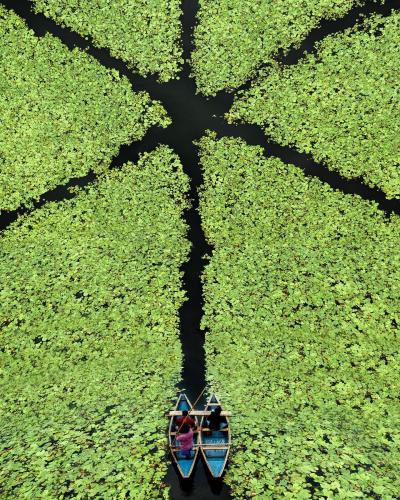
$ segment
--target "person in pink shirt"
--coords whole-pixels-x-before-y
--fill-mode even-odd
[[[179,435],[177,435],[176,440],[180,442],[180,450],[184,458],[190,458],[193,447],[193,431],[191,427],[187,424],[182,424],[181,431]]]

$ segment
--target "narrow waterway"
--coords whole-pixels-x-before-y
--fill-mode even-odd
[[[160,100],[172,118],[173,124],[166,129],[152,127],[142,141],[121,147],[119,154],[113,159],[112,167],[120,167],[124,161],[137,161],[139,154],[153,149],[159,143],[169,144],[179,154],[187,172],[197,187],[201,182],[201,174],[197,166],[197,154],[191,141],[201,136],[208,129],[216,131],[219,136],[242,137],[248,144],[263,146],[266,156],[276,156],[286,163],[291,163],[303,170],[306,175],[317,177],[332,187],[348,194],[357,194],[364,199],[377,202],[378,206],[386,213],[396,213],[400,216],[400,200],[388,200],[382,190],[369,188],[361,179],[348,180],[335,172],[329,171],[325,165],[315,162],[310,155],[298,152],[294,147],[282,146],[267,139],[259,126],[246,124],[228,125],[224,119],[224,113],[228,111],[233,101],[235,93],[220,92],[216,97],[208,99],[196,94],[195,82],[189,77],[190,67],[186,64],[179,80],[160,84],[154,76],[143,77],[131,71],[124,62],[111,56],[108,50],[96,48],[91,41],[46,17],[33,12],[30,0],[0,0],[0,4],[14,11],[24,19],[29,27],[39,36],[49,33],[57,37],[69,48],[78,47],[90,54],[104,66],[118,71],[129,79],[134,90],[146,90],[152,98]],[[400,0],[386,0],[382,3],[370,0],[361,6],[354,7],[343,18],[336,20],[322,20],[319,26],[310,32],[298,49],[291,49],[287,55],[278,57],[283,64],[294,64],[304,56],[304,51],[311,52],[315,51],[315,44],[326,36],[343,30],[355,24],[361,17],[376,13],[388,16],[392,9],[400,9]],[[72,179],[67,183],[45,193],[34,206],[33,210],[50,201],[58,201],[75,196],[68,191],[69,187],[77,185],[84,186],[92,182],[97,177],[92,172],[80,178]],[[195,21],[195,15],[198,9],[198,0],[183,1],[184,10],[183,21],[183,42],[185,58],[189,59],[191,48],[191,35]],[[0,230],[4,229],[27,210],[22,208],[14,211],[0,213]],[[192,163],[185,163],[192,158],[196,159]],[[248,81],[242,88],[250,86]]]
[[[184,274],[183,285],[188,298],[180,310],[181,341],[184,359],[180,389],[184,389],[193,403],[205,385],[204,333],[200,329],[203,305],[201,277],[205,262],[203,256],[212,252],[205,239],[198,210],[198,187],[203,183],[197,149],[192,142],[201,137],[207,129],[215,130],[219,136],[230,136],[241,137],[249,143],[264,147],[266,156],[276,156],[286,163],[293,163],[308,175],[317,177],[333,187],[345,193],[356,193],[365,199],[375,201],[387,213],[394,212],[400,215],[400,200],[387,200],[380,190],[368,188],[359,180],[350,181],[314,162],[311,156],[297,152],[294,148],[283,147],[266,139],[259,127],[251,125],[228,125],[223,117],[233,101],[234,93],[221,92],[214,98],[209,99],[197,94],[194,80],[190,76],[190,68],[187,62],[184,67],[180,79],[161,84],[153,77],[144,78],[131,72],[124,63],[110,56],[108,49],[96,49],[91,42],[41,15],[33,14],[29,0],[0,0],[1,3],[23,17],[39,37],[47,31],[60,38],[67,46],[85,49],[106,67],[116,69],[129,78],[135,90],[146,90],[153,98],[161,101],[172,119],[172,125],[165,130],[154,126],[141,141],[121,147],[119,154],[113,159],[112,166],[117,168],[127,161],[136,161],[140,153],[154,149],[160,143],[168,144],[178,154],[190,179],[190,195],[193,207],[184,214],[189,228],[188,237],[193,244],[188,262],[182,267]],[[204,469],[203,464],[199,461],[192,482],[181,482],[173,466],[169,466],[166,480],[171,487],[171,498],[176,499],[189,496],[203,500],[215,496],[225,499],[230,498],[229,490],[224,483],[211,481]],[[364,7],[354,9],[341,20],[324,22],[306,38],[300,49],[292,51],[281,60],[291,65],[300,57],[305,49],[312,51],[316,41],[335,31],[339,31],[355,22],[360,14],[372,11],[386,13],[393,7],[400,8],[400,0],[389,0],[381,6],[369,1]],[[183,1],[184,12],[182,17],[184,58],[189,59],[192,48],[191,39],[199,1]],[[74,196],[67,190],[70,185],[86,185],[95,179],[95,175],[91,173],[84,177],[76,179],[45,194],[35,208],[51,200],[57,201]],[[21,214],[23,210],[0,214],[0,229],[5,228]]]

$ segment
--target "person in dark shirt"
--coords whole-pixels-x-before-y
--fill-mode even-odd
[[[206,421],[207,425],[210,430],[219,430],[224,428],[228,425],[226,421],[226,418],[221,416],[222,407],[218,406],[212,410],[210,414],[207,418]]]

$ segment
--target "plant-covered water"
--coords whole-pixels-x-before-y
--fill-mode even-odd
[[[188,64],[193,49],[191,37],[196,22],[196,13],[198,12],[199,2],[183,2],[182,34],[183,59],[185,62],[178,60],[182,51],[176,42],[176,2],[167,2],[171,9],[174,9],[173,18],[175,20],[171,25],[170,36],[165,46],[165,66],[151,58],[146,58],[149,47],[144,46],[139,50],[134,46],[127,47],[130,50],[123,53],[118,47],[119,30],[115,30],[115,25],[126,21],[120,11],[113,21],[113,29],[106,33],[101,33],[101,26],[110,22],[113,13],[106,1],[101,14],[95,11],[86,12],[82,18],[82,12],[75,11],[64,13],[64,22],[83,35],[93,35],[93,42],[58,24],[63,13],[53,9],[62,1],[36,2],[36,5],[44,10],[46,4],[53,6],[45,13],[56,18],[55,22],[40,14],[32,14],[30,1],[16,2],[14,0],[1,0],[7,8],[15,8],[16,13],[25,18],[29,26],[34,29],[35,35],[42,36],[47,31],[60,38],[64,44],[71,48],[76,46],[86,51],[104,66],[113,70],[112,74],[117,81],[119,74],[128,77],[134,91],[128,90],[125,82],[116,82],[116,88],[125,88],[127,98],[133,103],[137,94],[134,94],[142,89],[150,95],[151,100],[159,100],[173,123],[165,129],[156,125],[156,120],[151,121],[144,119],[143,133],[148,128],[147,134],[141,140],[126,144],[130,140],[139,139],[144,134],[141,132],[140,134],[133,134],[128,138],[123,134],[124,120],[122,120],[122,130],[115,131],[116,123],[120,123],[121,116],[114,116],[107,129],[107,116],[98,121],[104,131],[104,141],[110,145],[103,152],[110,162],[110,150],[112,155],[119,146],[119,152],[110,163],[110,167],[118,169],[128,161],[137,162],[139,155],[144,152],[152,152],[161,143],[168,144],[172,151],[168,150],[170,155],[177,154],[185,172],[190,177],[190,187],[188,189],[191,205],[184,213],[185,222],[188,228],[188,237],[192,244],[188,258],[180,270],[183,272],[182,282],[188,300],[180,307],[180,340],[175,339],[174,349],[181,348],[185,359],[182,360],[182,377],[177,387],[186,389],[193,402],[204,387],[207,380],[223,396],[225,402],[229,403],[239,413],[237,423],[235,428],[235,420],[233,419],[234,436],[237,436],[233,450],[232,467],[227,471],[226,479],[233,487],[232,493],[240,497],[245,491],[249,494],[264,492],[269,488],[276,492],[285,490],[294,492],[296,495],[300,490],[302,494],[307,495],[307,492],[335,491],[337,485],[321,483],[315,476],[323,477],[323,460],[326,454],[323,449],[320,455],[314,449],[315,460],[307,464],[307,470],[292,470],[296,466],[295,462],[286,463],[290,458],[285,454],[288,447],[284,444],[284,439],[276,436],[270,441],[266,449],[264,436],[266,423],[276,430],[279,425],[293,420],[295,423],[297,418],[292,415],[294,406],[292,405],[294,396],[287,394],[284,397],[279,384],[285,384],[285,373],[277,378],[269,371],[269,364],[265,365],[264,358],[272,354],[265,350],[265,347],[257,345],[264,342],[265,335],[260,333],[267,323],[257,324],[256,330],[260,332],[259,336],[255,336],[255,332],[248,329],[245,324],[236,337],[231,334],[230,328],[235,333],[241,321],[232,313],[231,304],[225,308],[224,302],[232,293],[235,299],[241,289],[243,293],[258,298],[252,312],[257,315],[258,304],[264,301],[265,307],[275,303],[272,296],[269,298],[265,287],[261,287],[257,280],[254,280],[254,288],[241,288],[240,276],[246,269],[246,264],[253,262],[255,250],[246,255],[245,250],[253,248],[246,243],[246,234],[251,234],[250,227],[256,232],[261,231],[263,248],[272,248],[278,254],[282,253],[286,260],[281,272],[280,280],[285,279],[289,268],[292,273],[301,273],[306,261],[303,264],[297,258],[293,257],[293,247],[286,253],[287,245],[284,229],[286,226],[285,217],[293,208],[290,202],[291,197],[296,198],[296,187],[301,191],[303,185],[308,185],[301,171],[307,175],[321,179],[310,184],[317,186],[315,193],[325,193],[326,200],[330,200],[329,205],[335,205],[332,200],[341,199],[341,203],[347,206],[350,222],[342,228],[350,234],[350,239],[355,245],[361,236],[356,234],[351,238],[351,231],[348,227],[354,227],[353,218],[356,223],[367,225],[370,234],[380,242],[385,238],[380,234],[373,236],[380,226],[385,224],[382,221],[376,227],[367,214],[369,204],[359,204],[359,201],[347,194],[359,194],[364,199],[377,202],[377,208],[372,209],[377,212],[377,220],[382,217],[383,211],[388,213],[393,211],[398,214],[400,213],[398,200],[388,200],[382,190],[369,188],[358,179],[346,180],[340,174],[330,171],[325,165],[315,163],[311,155],[281,144],[281,136],[276,134],[275,140],[278,142],[272,142],[270,136],[266,136],[258,125],[230,125],[224,119],[224,114],[230,110],[235,93],[227,93],[225,89],[209,100],[197,92],[195,80],[190,76],[192,70]],[[274,33],[274,37],[277,39],[274,55],[284,63],[296,64],[302,57],[302,48],[315,52],[314,42],[327,34],[342,30],[345,27],[351,27],[360,13],[369,13],[376,11],[390,16],[390,9],[398,7],[397,2],[394,1],[383,2],[385,3],[357,2],[357,5],[350,10],[352,2],[346,3],[342,10],[342,6],[336,11],[331,10],[335,8],[335,5],[324,6],[322,1],[318,8],[322,7],[322,11],[315,12],[308,19],[309,11],[306,9],[306,24],[295,26],[294,35],[291,43],[295,43],[300,49],[280,44],[278,33]],[[232,16],[232,29],[225,30],[233,39],[227,44],[223,44],[219,48],[225,62],[223,65],[218,63],[213,64],[209,72],[210,81],[203,84],[203,90],[209,85],[212,89],[216,89],[215,80],[219,86],[220,81],[226,82],[219,87],[222,89],[243,84],[242,89],[249,88],[250,81],[247,78],[254,73],[254,68],[265,61],[255,61],[253,56],[249,54],[250,69],[243,63],[241,67],[244,71],[238,72],[236,63],[239,58],[229,57],[230,48],[244,50],[244,54],[254,49],[251,46],[252,35],[259,32],[255,29],[254,33],[251,33],[252,21],[258,18],[245,8],[247,17],[244,20],[243,14]],[[245,168],[248,163],[249,174],[256,171],[254,167],[261,166],[263,168],[272,170],[268,174],[272,176],[266,186],[256,175],[252,180],[251,189],[241,181],[237,186],[236,194],[241,193],[238,199],[230,203],[237,206],[235,214],[239,215],[243,209],[242,198],[252,193],[251,189],[257,188],[256,196],[250,196],[249,205],[245,207],[245,215],[249,215],[246,210],[254,210],[253,215],[245,220],[245,225],[238,229],[240,220],[236,215],[229,230],[225,228],[226,221],[221,222],[220,226],[214,229],[213,235],[207,228],[220,213],[224,214],[226,210],[233,207],[223,207],[217,204],[221,201],[212,189],[208,175],[210,165],[215,165],[217,176],[223,173],[227,167],[234,172],[238,164]],[[253,388],[254,402],[265,409],[262,405],[266,402],[268,407],[268,393],[262,388],[262,382],[266,379],[276,384],[276,395],[278,410],[280,404],[283,412],[288,411],[279,419],[273,419],[273,413],[256,424],[259,434],[263,434],[255,454],[248,457],[248,451],[241,444],[246,443],[257,442],[257,437],[246,431],[249,425],[241,405],[247,395],[247,384],[242,382],[246,381],[246,376],[235,382],[234,376],[240,372],[247,351],[255,351],[254,355],[264,354],[256,371],[252,371],[251,362],[246,372],[247,375],[253,375],[257,379],[262,373],[264,376],[257,389]],[[165,480],[170,484],[172,498],[179,498],[184,496],[207,498],[214,496],[229,497],[230,493],[224,483],[210,483],[206,477],[200,462],[192,483],[181,484],[172,466],[170,466],[166,479],[162,480],[164,466],[161,464],[164,456],[160,448],[159,456],[152,455],[152,459],[161,460],[156,467],[157,470],[143,476],[145,479],[141,486],[138,486],[139,479],[132,475],[132,488],[140,488],[136,490],[136,498],[139,490],[145,497],[154,495],[155,488],[162,487]],[[22,207],[12,212],[3,212],[1,218],[1,228],[9,227],[11,231],[17,226],[11,223],[18,219],[20,214],[26,213],[27,226],[29,228],[29,219],[35,217],[35,212],[46,214],[46,211],[40,212],[40,206],[47,205],[50,200],[56,202],[75,197],[75,192],[68,189],[75,186],[85,186],[91,184],[98,178],[95,165],[90,166],[90,162],[85,163],[88,167],[65,176],[64,172],[63,182],[71,179],[65,185],[53,189],[54,184],[49,184],[46,189],[52,189],[41,196],[40,200],[27,209]],[[222,248],[226,252],[229,247],[234,231],[239,232],[238,244],[235,248],[236,257],[226,257],[225,268],[233,267],[239,281],[226,280],[225,271],[221,271],[220,279],[224,286],[215,285],[215,289],[221,294],[220,300],[216,300],[210,295],[210,284],[203,291],[201,277],[209,280],[211,267],[217,262]],[[232,143],[223,139],[223,148],[217,147],[216,138],[207,143],[208,139],[202,139],[202,166],[205,168],[204,173],[208,183],[208,194],[206,196],[210,209],[205,212],[202,207],[202,219],[198,211],[198,189],[203,185],[203,178],[198,157],[199,153],[198,145],[193,143],[200,140],[208,129],[216,131],[218,137],[240,137],[246,141],[240,147],[233,146],[238,143],[235,140]],[[318,200],[318,203],[305,204],[302,210],[296,212],[297,224],[307,225],[310,221],[314,221],[311,225],[319,223],[323,219],[327,225],[331,224],[336,231],[338,226],[342,226],[342,219],[335,218],[331,213],[322,217],[317,208],[325,202],[316,195],[309,200]],[[376,488],[375,494],[389,493],[388,478],[390,479],[390,471],[386,468],[379,470],[376,467],[371,472],[370,463],[366,460],[352,464],[358,466],[356,473],[363,475],[363,484],[368,484],[373,476]],[[137,24],[143,27],[139,31],[143,33],[144,44],[159,44],[163,42],[153,38],[154,18],[158,17],[154,9],[148,12],[146,2],[142,2],[143,15]],[[52,455],[47,450],[31,450],[29,456],[39,456],[35,461],[24,465],[31,476],[32,463],[35,464],[35,467],[54,467],[57,470],[57,462],[54,462]],[[116,437],[121,435],[118,433],[118,425],[125,422],[125,416],[114,414],[117,410],[113,404],[107,404],[104,411],[107,419],[107,432],[114,432]],[[201,2],[203,17],[200,16],[200,22],[204,24],[197,30],[198,40],[202,45],[202,50],[215,50],[216,46],[212,47],[212,43],[217,43],[218,37],[201,37],[201,29],[206,28],[209,20],[203,15],[209,5],[206,2]],[[105,492],[108,487],[102,482],[105,473],[94,469],[85,472],[81,485],[94,486]],[[329,311],[341,312],[342,294],[349,302],[353,292],[350,278],[345,279],[344,285],[335,290],[332,295],[339,302]],[[322,437],[328,456],[332,455],[336,461],[338,456],[339,442],[333,428],[333,442],[330,435],[324,433],[315,439],[314,444],[319,443],[318,439]],[[262,259],[254,263],[256,274],[260,278],[267,269],[268,272],[261,282],[267,282],[276,270]],[[262,212],[265,211],[265,217],[269,225],[278,227],[279,237],[263,242],[264,233],[270,230],[261,225]],[[380,444],[390,454],[397,437],[391,431],[384,435],[379,434]],[[292,297],[292,288],[287,295],[284,294],[278,302],[281,304],[281,313],[275,311],[278,320],[284,323],[286,317],[284,313],[292,305],[288,303],[288,297]],[[387,376],[393,376],[393,386],[396,387],[396,371],[391,369],[391,356],[389,352],[390,345],[385,347],[388,356],[383,351],[382,363],[388,371]],[[179,74],[179,79],[160,83],[157,78],[148,74],[149,71],[153,71],[157,64],[161,64],[158,77],[165,80],[173,74],[176,74],[177,68],[181,65],[182,71]],[[54,138],[57,146],[57,134],[53,132],[60,126],[60,121],[51,117],[51,105],[48,113],[49,139]],[[370,308],[364,314],[381,314],[386,306],[383,302],[377,305],[372,299]],[[368,390],[368,396],[371,405],[376,404],[369,409],[379,413],[382,409],[380,406],[377,410],[376,401],[376,392]],[[132,458],[131,454],[126,455],[125,461],[123,447],[126,446],[126,442],[121,443],[122,453],[118,463],[125,468]],[[165,11],[160,11],[158,20],[160,32],[169,31],[166,25]],[[354,488],[354,477],[350,480],[344,476],[339,481],[339,487]],[[273,207],[278,208],[281,217],[272,218],[268,211],[268,204],[265,204],[270,199]],[[338,391],[350,390],[354,381],[350,376],[338,387]],[[147,453],[154,454],[154,449],[143,449],[133,458],[133,465],[136,459],[141,462]],[[321,21],[318,27],[317,20],[332,14],[342,16],[345,12],[348,12],[339,20]],[[222,231],[226,239],[226,249],[215,243],[215,239],[220,237],[219,232]],[[290,365],[290,360],[293,363],[294,350],[288,349],[287,357],[279,361]],[[375,250],[366,243],[366,262],[373,258]],[[171,375],[174,370],[179,370],[178,357],[175,358],[169,380],[173,384],[175,375]],[[99,67],[100,81],[97,93],[101,94],[101,83],[106,81],[105,72]],[[335,198],[327,185],[341,190],[343,199],[339,197]],[[238,37],[239,30],[247,27],[248,36],[244,44],[241,36]],[[152,424],[154,426],[154,422],[160,422],[159,415],[162,413],[161,408],[156,407]],[[298,298],[304,295],[304,289],[308,289],[307,280],[303,283],[304,287],[293,294]],[[167,381],[163,397],[167,399],[173,391],[172,384],[170,388]],[[203,316],[203,308],[206,308],[206,315],[202,325],[209,328],[204,339],[204,332],[200,328]],[[29,126],[25,128],[27,137],[26,150],[38,144],[29,142]],[[301,241],[295,248],[304,244],[301,238],[304,234],[299,232],[297,226],[292,231]],[[57,483],[51,483],[51,474],[43,476],[43,484],[53,484],[55,488]],[[0,145],[6,145],[10,151],[7,135],[0,136]],[[354,363],[354,356],[358,356],[358,362],[362,352],[368,351],[362,348],[360,352],[351,350],[352,361]],[[207,243],[202,227],[206,228],[207,239],[216,246],[214,256],[213,249]],[[198,68],[193,71],[197,76],[199,84],[199,68],[202,61],[193,59]],[[241,348],[236,356],[232,355],[232,342]],[[290,95],[291,87],[280,95],[283,102]],[[239,267],[234,266],[235,258],[242,256],[243,262]],[[107,45],[115,56],[109,54],[108,50],[94,47],[94,43],[98,46]],[[158,236],[164,241],[168,250],[166,234],[162,230]],[[309,448],[302,446],[301,435],[295,445],[306,451]],[[279,178],[274,179],[273,171],[277,164],[279,167]],[[117,473],[112,469],[108,469],[111,481],[117,480],[114,476]],[[76,447],[71,452],[79,457],[82,452],[82,443],[78,443],[81,446],[81,452]],[[206,346],[207,357],[209,365],[206,369],[203,347]],[[262,146],[264,150],[257,149],[257,155],[254,150],[248,147],[252,145]],[[241,461],[248,459],[248,467],[241,470]],[[284,13],[271,11],[271,20],[273,16],[286,16]],[[296,375],[296,369],[287,373],[287,380]],[[291,468],[291,475],[286,472],[281,472],[283,465]],[[307,231],[308,237],[315,240],[312,228]],[[146,77],[132,72],[130,68],[135,67]],[[92,474],[99,478],[100,484],[90,480]],[[284,172],[292,182],[285,186]],[[335,276],[340,274],[340,267],[335,271],[334,266],[331,271]],[[255,2],[242,2],[237,5],[245,7]],[[127,34],[125,30],[121,31],[121,40],[126,39]],[[110,214],[118,222],[120,215],[117,210],[114,215]],[[316,411],[310,415],[318,421],[319,413]],[[226,2],[213,2],[214,5],[228,6]],[[324,262],[325,254],[313,260],[321,260],[321,266]],[[321,351],[317,349],[313,353],[317,358],[321,356]],[[25,480],[18,476],[16,488]],[[264,38],[263,44],[268,42],[268,32],[263,34]],[[118,294],[111,300],[117,304],[120,298]],[[266,46],[267,62],[271,62],[270,55]],[[95,23],[90,23],[90,16],[96,15]],[[49,172],[55,171],[51,163],[48,164]],[[270,186],[275,186],[276,191],[268,193]],[[396,272],[389,278],[395,281],[393,283],[396,284]],[[75,106],[75,113],[79,111],[79,99]],[[127,28],[138,31],[136,26],[129,26],[127,22]],[[10,328],[11,323],[3,323],[3,328]],[[92,134],[93,148],[95,144],[96,134]],[[143,279],[150,274],[146,270],[143,271]],[[308,207],[313,207],[313,213],[307,214]],[[391,323],[391,328],[397,328],[398,322]],[[6,241],[11,233],[7,231],[4,233]],[[211,257],[210,267],[203,269]],[[353,410],[358,419],[359,413],[356,407]],[[51,94],[55,103],[57,99],[57,94]],[[79,133],[75,145],[79,149]],[[26,102],[30,105],[29,93],[27,93]],[[352,322],[354,318],[353,312],[348,315]],[[225,333],[225,339],[219,330],[222,327]],[[39,106],[49,105],[38,100]],[[134,435],[141,434],[137,426]],[[314,471],[310,469],[312,465],[318,463]],[[306,321],[308,327],[312,322],[309,321],[313,314]],[[293,164],[295,167],[285,167],[284,164]],[[126,64],[116,57],[120,57],[129,63]],[[275,455],[279,452],[281,460],[278,460]],[[225,75],[221,81],[219,71]],[[175,272],[176,269],[171,267],[168,272]],[[251,322],[250,316],[246,315],[249,325]],[[133,420],[128,419],[127,424],[132,425]],[[90,59],[86,55],[82,60],[88,61]],[[44,143],[43,151],[50,145]],[[327,464],[325,472],[331,473]],[[97,436],[101,441],[106,435]],[[382,254],[388,249],[382,246]],[[314,295],[318,295],[318,283]],[[374,292],[368,292],[376,300]],[[115,461],[110,457],[110,466]],[[101,98],[93,94],[92,99]],[[290,340],[295,340],[288,338],[287,345],[290,346]],[[99,419],[99,425],[103,425],[103,420]],[[351,450],[346,451],[349,454],[351,463]],[[105,446],[106,451],[110,445],[108,442]],[[92,59],[92,65],[99,64]],[[84,92],[80,98],[84,102]],[[275,347],[283,343],[277,341]],[[378,391],[379,387],[376,383],[374,387]],[[148,23],[149,31],[144,28]],[[164,113],[161,121],[166,120]],[[159,119],[162,113],[159,107]],[[165,232],[171,232],[172,226]],[[134,436],[129,436],[128,439],[135,439]],[[37,75],[32,73],[32,76],[37,79]],[[393,241],[393,234],[388,241]],[[18,450],[11,451],[18,455]],[[119,106],[117,98],[114,102]],[[84,175],[83,177],[75,177],[76,175]],[[243,299],[243,307],[247,307]],[[132,11],[128,14],[137,15]],[[336,246],[332,245],[333,253]],[[234,36],[239,41],[235,43]],[[220,156],[215,156],[217,150]],[[384,342],[384,337],[378,339]],[[225,379],[231,379],[225,384]],[[169,403],[164,399],[164,405]],[[363,425],[363,419],[358,422]],[[346,469],[346,464],[340,465]],[[159,441],[160,445],[165,436]],[[167,199],[160,203],[160,207]],[[253,206],[250,202],[254,198]],[[359,470],[361,466],[365,472]],[[43,190],[34,195],[43,193]],[[283,194],[286,198],[280,199]],[[50,440],[50,449],[53,444]],[[260,192],[265,194],[262,198]],[[387,223],[388,228],[393,227]],[[100,262],[101,250],[98,261]],[[215,25],[217,29],[220,23]],[[46,61],[42,62],[46,67]],[[168,165],[169,161],[164,157]],[[298,174],[294,174],[297,168]],[[292,269],[289,263],[295,267]],[[248,286],[248,282],[245,282],[245,286]],[[205,298],[205,306],[202,304]],[[241,342],[246,344],[244,348]],[[139,401],[139,395],[135,401]],[[29,420],[23,420],[29,424]],[[305,39],[302,38],[309,33]],[[262,264],[260,268],[255,267]],[[44,81],[43,86],[47,87]],[[204,259],[205,254],[209,255]],[[281,328],[286,329],[287,325]],[[237,228],[232,232],[232,228]],[[316,238],[318,240],[320,232]],[[11,291],[11,281],[9,287]],[[296,307],[300,307],[300,303]]]

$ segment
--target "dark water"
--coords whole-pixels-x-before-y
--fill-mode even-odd
[[[184,66],[180,79],[161,84],[153,77],[144,78],[131,72],[124,63],[112,57],[106,49],[97,49],[87,40],[41,15],[33,14],[28,0],[0,0],[1,3],[23,17],[39,37],[47,31],[60,38],[67,46],[85,49],[105,66],[116,69],[129,78],[134,90],[146,90],[152,97],[162,102],[172,119],[172,125],[166,129],[153,127],[142,141],[121,147],[119,154],[113,159],[112,166],[117,167],[129,160],[135,162],[141,152],[153,150],[160,143],[167,144],[175,150],[191,180],[190,196],[194,205],[185,215],[189,230],[188,236],[193,245],[189,261],[181,268],[184,272],[184,285],[188,298],[180,311],[181,342],[184,355],[181,389],[185,390],[193,403],[205,386],[204,332],[200,331],[203,302],[200,277],[204,266],[203,255],[212,253],[212,249],[205,241],[198,212],[198,201],[197,188],[203,183],[196,147],[192,144],[208,129],[216,131],[219,136],[241,137],[250,144],[263,146],[267,155],[277,156],[286,163],[292,163],[300,168],[308,175],[315,176],[344,193],[355,193],[368,200],[375,200],[386,213],[394,212],[400,215],[400,200],[387,200],[380,190],[368,188],[359,180],[350,181],[314,162],[310,156],[267,140],[259,127],[251,125],[227,125],[222,116],[230,108],[234,94],[222,92],[210,99],[197,95],[194,81],[190,77],[188,63]],[[354,9],[341,20],[325,21],[306,38],[299,49],[290,51],[286,56],[278,56],[284,64],[294,64],[301,58],[304,50],[312,51],[316,42],[325,36],[353,25],[360,15],[378,11],[387,16],[392,8],[400,8],[400,0],[389,0],[380,5],[369,1],[361,8]],[[212,481],[205,472],[203,465],[199,460],[192,482],[181,482],[174,468],[170,464],[166,480],[171,487],[173,500],[189,496],[203,500],[215,496],[225,499],[230,498],[229,490],[223,482]],[[199,2],[184,0],[184,13],[182,18],[184,58],[189,60],[191,49],[191,37]],[[57,201],[72,197],[67,188],[74,185],[86,185],[95,179],[95,175],[90,173],[86,176],[74,180],[47,193],[35,205],[35,209],[50,200]],[[26,210],[22,209],[14,212],[2,213],[0,217],[0,229],[4,229]]]
[[[285,56],[281,55],[278,59],[284,64],[289,65],[296,64],[301,57],[303,56],[304,52],[309,53],[316,53],[316,43],[329,35],[341,32],[356,25],[360,20],[373,14],[379,14],[383,16],[389,16],[393,9],[400,9],[400,0],[384,0],[381,4],[374,0],[366,0],[363,5],[357,6],[352,9],[343,17],[336,20],[322,21],[319,26],[312,30],[297,49],[290,50]]]

